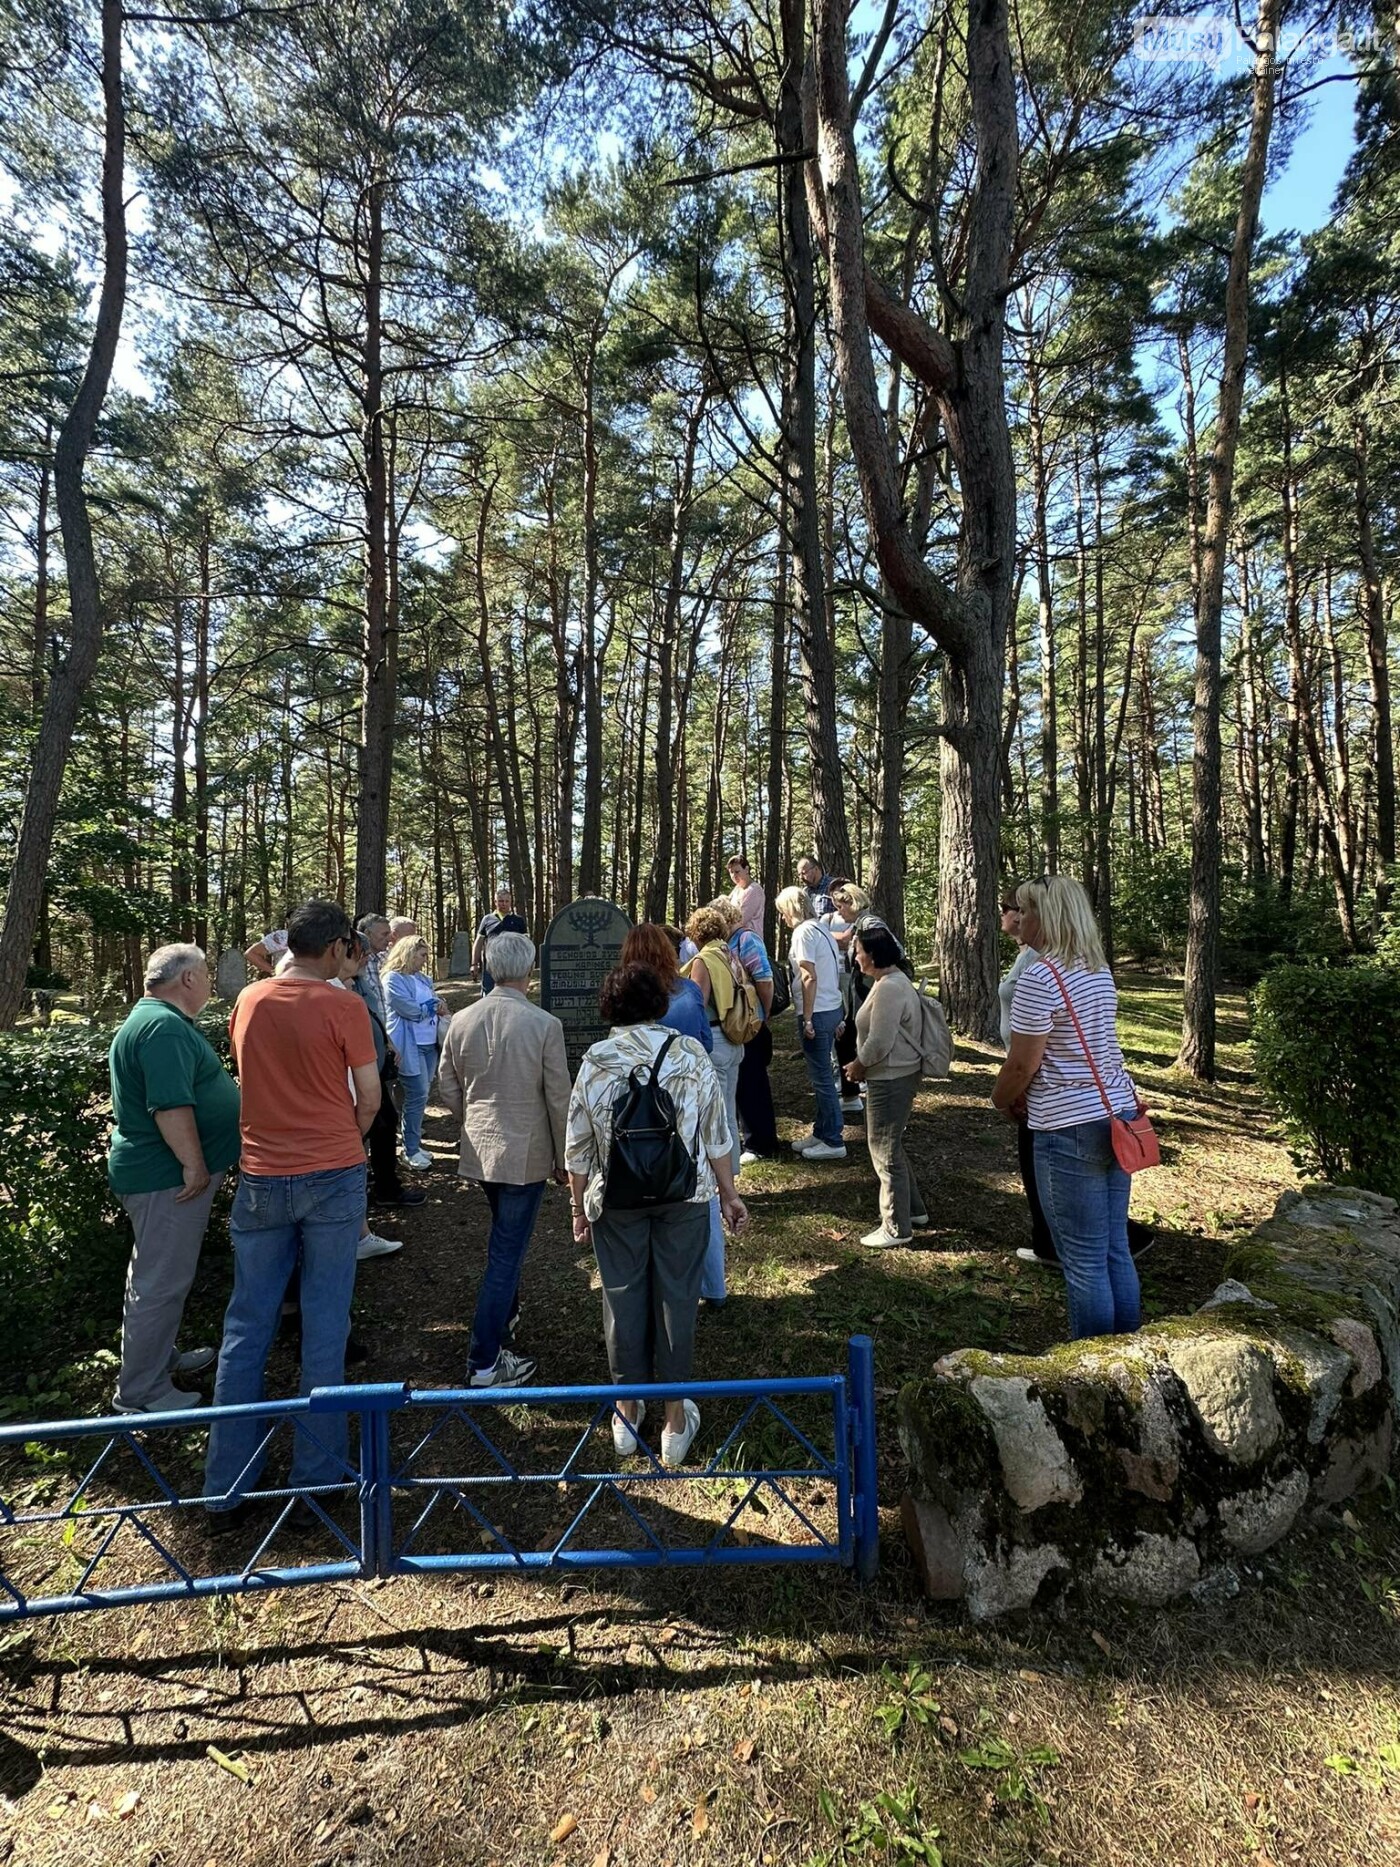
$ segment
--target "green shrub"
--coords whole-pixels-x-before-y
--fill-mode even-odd
[[[1251,999],[1257,1079],[1283,1115],[1293,1157],[1300,1169],[1400,1198],[1400,972],[1370,962],[1333,969],[1282,965],[1266,974]]]
[[[1256,886],[1235,875],[1223,878],[1221,910],[1221,968],[1227,979],[1252,986],[1276,964],[1308,960],[1339,961],[1345,956],[1341,928],[1333,894],[1325,885],[1297,888],[1286,902],[1272,879]]]
[[[1113,883],[1114,935],[1119,953],[1142,963],[1156,959],[1181,957],[1185,950],[1189,896],[1189,856],[1181,850],[1152,851],[1139,844],[1130,844],[1120,855]]]
[[[106,1054],[111,1032],[66,1028],[0,1037],[0,1345],[0,1391],[11,1384],[5,1377],[35,1369],[58,1353],[66,1360],[84,1348],[110,1340],[113,1314],[119,1319],[124,1268],[131,1244],[124,1217],[107,1187],[105,1164],[110,1115]]]

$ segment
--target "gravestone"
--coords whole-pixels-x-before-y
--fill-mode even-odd
[[[455,936],[452,945],[448,973],[449,978],[458,979],[471,977],[473,938],[467,931],[458,931]]]
[[[215,980],[217,995],[225,1001],[232,1003],[249,982],[249,968],[243,953],[232,948],[222,953],[217,964]]]
[[[542,1005],[564,1023],[570,1074],[574,1074],[585,1050],[608,1033],[598,1008],[599,987],[617,963],[621,946],[632,925],[625,913],[612,902],[587,897],[564,908],[550,924],[543,943],[540,976]]]

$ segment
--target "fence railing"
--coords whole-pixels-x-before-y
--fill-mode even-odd
[[[240,1407],[0,1427],[0,1624],[43,1615],[398,1574],[827,1563],[872,1577],[878,1558],[873,1353],[870,1337],[851,1338],[844,1375],[672,1384],[441,1390],[380,1382],[315,1390],[310,1396]],[[235,1500],[202,1492],[204,1428],[237,1412],[266,1425],[251,1470],[278,1459],[299,1434],[315,1438],[321,1415],[357,1415],[358,1444],[332,1482],[310,1486],[254,1483]],[[684,1468],[666,1468],[646,1443],[620,1461],[612,1446],[617,1401],[643,1400],[652,1408],[686,1396],[701,1405],[708,1453]]]

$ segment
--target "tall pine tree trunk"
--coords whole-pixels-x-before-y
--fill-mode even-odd
[[[938,942],[941,988],[958,1028],[994,1042],[999,1031],[998,972],[1002,701],[1006,639],[1015,587],[1015,480],[1005,396],[1003,349],[1018,165],[1016,98],[1005,0],[989,0],[968,15],[967,76],[976,147],[974,184],[966,212],[965,253],[958,315],[951,343],[890,296],[866,268],[860,179],[851,109],[845,8],[838,0],[816,0],[814,11],[814,105],[817,161],[808,181],[828,254],[835,353],[850,439],[879,567],[894,596],[944,649]],[[955,581],[951,588],[930,572],[909,517],[877,390],[871,342],[873,328],[930,387],[939,402],[960,486],[961,510]]]
[[[1275,106],[1276,59],[1281,0],[1260,0],[1256,31],[1250,133],[1241,176],[1241,196],[1227,277],[1224,353],[1209,474],[1196,615],[1196,661],[1193,718],[1191,878],[1180,1067],[1203,1080],[1214,1080],[1221,893],[1221,646],[1224,582],[1233,507],[1235,456],[1239,434],[1247,358],[1250,276]]]
[[[38,923],[63,778],[82,700],[96,669],[102,634],[101,592],[84,482],[85,466],[113,367],[125,304],[128,248],[124,192],[125,117],[122,90],[122,8],[119,0],[101,0],[101,79],[104,131],[102,181],[103,276],[89,356],[76,397],[59,431],[52,474],[64,545],[71,620],[68,652],[52,670],[25,797],[0,934],[0,1030],[12,1028],[25,1002],[25,979]]]
[[[362,433],[366,535],[362,663],[361,728],[357,765],[358,817],[356,853],[355,914],[385,911],[390,776],[395,709],[394,676],[389,650],[389,583],[388,566],[389,498],[383,400],[383,184],[376,181],[370,187],[368,205],[369,226],[365,257],[365,333],[362,356]]]
[[[782,457],[787,466],[787,501],[792,549],[792,599],[810,764],[814,853],[823,867],[850,875],[852,864],[838,736],[834,640],[829,621],[817,480],[816,303],[814,243],[801,154],[806,145],[801,86],[806,57],[806,0],[780,0],[784,66],[777,115],[777,145],[783,161],[783,259],[789,305],[785,408],[788,426]]]

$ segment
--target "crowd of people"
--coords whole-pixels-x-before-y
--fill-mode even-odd
[[[764,946],[765,893],[740,857],[728,865],[732,888],[678,926],[643,923],[630,931],[599,1001],[608,1036],[588,1049],[571,1084],[562,1024],[528,996],[537,952],[505,889],[478,930],[473,959],[482,995],[450,1018],[432,982],[429,950],[413,921],[370,913],[356,926],[336,903],[311,900],[246,950],[257,980],[238,996],[228,1025],[236,1082],[195,1023],[211,992],[208,964],[199,947],[172,944],[150,955],[143,997],[115,1036],[110,1059],[115,1122],[109,1172],[134,1228],[115,1408],[141,1414],[201,1404],[200,1394],[178,1384],[215,1363],[213,1349],[177,1352],[177,1335],[215,1194],[235,1165],[240,1175],[229,1221],[235,1274],[214,1381],[214,1405],[229,1409],[262,1399],[268,1354],[289,1316],[300,1331],[301,1392],[341,1383],[354,1350],[349,1311],[358,1262],[402,1249],[369,1228],[370,1207],[413,1207],[426,1197],[409,1176],[431,1167],[421,1125],[433,1085],[456,1126],[459,1176],[481,1187],[491,1219],[465,1377],[472,1386],[528,1387],[538,1364],[519,1350],[522,1270],[549,1181],[569,1188],[573,1237],[597,1259],[608,1367],[617,1384],[691,1381],[700,1306],[726,1302],[725,1248],[749,1223],[738,1183],[744,1167],[780,1151],[770,1073],[773,1019],[791,1003],[812,1093],[812,1129],[790,1145],[812,1164],[846,1160],[846,1118],[860,1113],[879,1192],[879,1221],[861,1242],[874,1250],[908,1245],[931,1218],[903,1140],[922,1078],[946,1074],[951,1045],[941,1011],[862,889],[807,858],[773,905],[790,938],[785,967]],[[1021,949],[1003,987],[1004,1062],[992,1100],[1014,1122],[1033,1235],[1022,1255],[1063,1268],[1073,1336],[1135,1329],[1140,1299],[1127,1219],[1128,1179],[1109,1146],[1110,1121],[1138,1106],[1116,1039],[1114,986],[1083,888],[1049,875],[1003,896],[1003,927]],[[205,1486],[213,1528],[239,1521],[266,1449],[258,1419],[234,1411],[211,1428]],[[327,1414],[295,1437],[293,1484],[333,1484],[345,1467],[347,1421]],[[663,1464],[684,1465],[701,1424],[693,1399],[666,1400],[659,1439]],[[646,1407],[619,1401],[612,1432],[620,1456],[639,1450]]]

